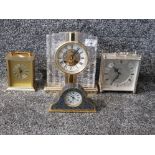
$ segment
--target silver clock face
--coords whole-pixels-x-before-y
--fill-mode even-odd
[[[137,69],[137,61],[127,60],[106,60],[104,74],[104,79],[106,87],[129,87],[133,85],[134,81],[136,74],[135,76]]]
[[[82,102],[82,97],[80,93],[76,91],[69,91],[68,93],[67,91],[65,98],[64,97],[65,103],[65,104],[71,107],[75,107],[79,106]]]
[[[87,67],[88,60],[88,56],[86,48],[83,44],[76,42],[68,42],[59,47],[57,51],[55,56],[55,60],[56,64],[61,71],[65,73],[71,74],[75,74],[80,72],[85,69],[86,65]]]

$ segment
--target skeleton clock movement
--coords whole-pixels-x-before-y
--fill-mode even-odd
[[[69,41],[59,46],[55,54],[55,63],[57,67],[63,74],[65,78],[65,86],[64,86],[56,99],[55,103],[50,106],[49,112],[95,112],[95,106],[92,100],[91,100],[87,98],[87,94],[83,88],[77,81],[77,76],[87,67],[88,63],[88,52],[86,46],[81,43],[75,39],[76,37],[76,33],[72,32],[69,35]]]

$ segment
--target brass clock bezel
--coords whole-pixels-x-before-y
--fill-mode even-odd
[[[89,60],[87,49],[83,44],[78,41],[68,41],[64,43],[57,48],[55,55],[55,63],[57,67],[57,69],[58,67],[61,72],[73,75],[78,74],[81,72],[87,67]],[[86,64],[84,68],[78,72],[72,72],[64,70],[59,63],[58,58],[58,54],[61,49],[65,46],[68,44],[77,44],[84,49],[84,52],[85,50],[87,60],[84,61],[88,61],[84,64]]]

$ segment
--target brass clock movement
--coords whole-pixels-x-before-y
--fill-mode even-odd
[[[34,91],[34,56],[31,52],[25,52],[15,51],[13,52],[9,52],[6,57],[7,65],[8,84],[8,86],[7,90],[25,90]]]
[[[135,53],[119,52],[121,53],[103,53],[101,59],[100,72],[100,76],[99,81],[100,91],[132,91],[134,94],[136,91],[136,87],[139,73],[141,58],[141,56]]]
[[[76,34],[72,31],[70,34],[70,41],[65,43],[58,48],[55,54],[55,61],[56,65],[60,71],[64,74],[65,78],[65,85],[60,93],[56,103],[52,104],[50,107],[49,111],[52,112],[96,112],[95,107],[93,102],[89,99],[87,97],[86,93],[81,85],[77,83],[77,76],[87,67],[88,61],[88,55],[87,48],[81,43],[77,41],[75,41]]]

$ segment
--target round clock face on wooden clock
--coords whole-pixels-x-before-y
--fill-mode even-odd
[[[59,47],[56,53],[55,57],[55,61],[60,70],[65,73],[72,74],[76,74],[84,70],[87,65],[88,61],[88,56],[86,48],[83,44],[75,42],[68,42]]]

